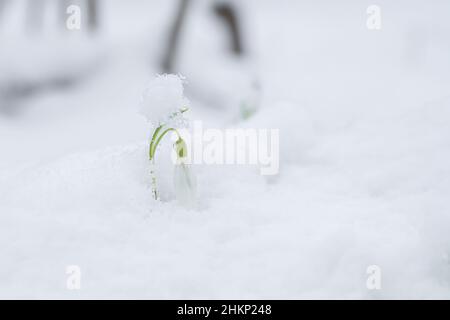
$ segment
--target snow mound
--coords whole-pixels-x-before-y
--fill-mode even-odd
[[[151,200],[147,143],[99,150],[95,152],[72,155],[51,163],[36,165],[2,181],[0,212],[0,241],[7,260],[0,265],[0,296],[10,297],[154,298],[447,298],[450,278],[448,259],[450,239],[444,226],[450,223],[446,213],[449,184],[446,161],[449,152],[441,148],[448,140],[448,128],[439,116],[447,112],[444,103],[413,108],[390,117],[360,116],[353,124],[308,140],[303,135],[311,130],[298,129],[285,113],[278,119],[280,126],[298,137],[298,144],[306,147],[289,149],[283,173],[275,183],[267,184],[256,168],[229,166],[197,167],[200,203],[199,210],[186,210],[176,205],[170,194],[170,185],[162,183],[161,187],[168,194],[162,203]],[[75,293],[65,288],[65,268],[69,265],[79,265],[83,275],[82,290]],[[366,288],[366,269],[372,265],[380,266],[383,276],[382,291],[371,291]],[[309,152],[313,161],[297,161],[308,144],[313,146]],[[265,109],[253,121],[262,125],[272,112]],[[170,176],[169,169],[162,167],[161,175]]]
[[[76,154],[63,158],[53,163],[32,167],[24,171],[6,184],[8,187],[4,194],[10,205],[19,207],[23,199],[28,199],[27,204],[29,208],[35,208],[41,211],[55,210],[60,211],[71,210],[80,205],[92,210],[100,208],[107,212],[114,208],[124,208],[128,209],[139,195],[145,200],[146,186],[145,173],[149,171],[146,161],[145,144],[133,146],[110,148],[92,153]]]

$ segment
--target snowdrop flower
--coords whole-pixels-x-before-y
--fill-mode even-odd
[[[189,101],[183,96],[183,84],[184,78],[177,75],[166,74],[162,75],[158,75],[156,79],[152,80],[149,84],[142,97],[141,102],[140,113],[145,116],[150,123],[155,127],[159,126],[162,124],[170,124],[177,125],[176,121],[179,120],[181,114],[179,109],[187,109],[189,106]]]
[[[180,205],[187,207],[193,207],[195,203],[196,193],[196,182],[195,177],[190,167],[187,163],[187,146],[177,130],[173,128],[167,128],[161,132],[163,126],[159,126],[155,133],[150,146],[151,173],[152,177],[152,193],[155,200],[158,200],[158,195],[156,182],[156,178],[154,174],[155,167],[154,166],[154,161],[156,149],[163,137],[169,132],[174,132],[177,134],[178,138],[174,145],[177,157],[177,159],[174,170],[174,185],[176,197]]]
[[[175,146],[177,157],[177,162],[174,169],[174,187],[177,200],[180,205],[187,207],[192,207],[195,205],[196,195],[196,180],[194,175],[189,165],[186,163],[187,151],[186,143],[180,138],[176,141]]]
[[[166,134],[173,131],[179,138],[174,145],[177,156],[177,163],[174,172],[174,180],[175,192],[179,203],[186,206],[192,206],[195,201],[195,179],[190,168],[186,163],[187,155],[187,149],[186,144],[175,127],[180,126],[185,123],[183,115],[187,110],[188,101],[183,95],[183,82],[181,77],[173,75],[162,75],[152,81],[144,95],[141,107],[141,113],[153,124],[154,128],[149,148],[149,157],[151,164],[150,172],[151,178],[152,194],[154,199],[158,201],[159,197],[157,188],[155,157],[158,146]]]

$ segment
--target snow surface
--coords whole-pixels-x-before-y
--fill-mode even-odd
[[[246,11],[254,44],[251,62],[236,62],[221,51],[220,28],[206,18],[207,3],[199,1],[187,32],[192,40],[183,42],[180,69],[187,79],[186,94],[191,102],[190,118],[212,128],[243,127],[280,129],[280,175],[273,179],[260,176],[257,168],[244,166],[196,166],[199,202],[198,210],[186,210],[176,204],[171,186],[171,165],[163,166],[159,174],[164,201],[156,202],[151,199],[148,156],[149,124],[138,114],[139,100],[146,85],[157,72],[155,65],[162,56],[164,34],[172,9],[169,1],[134,1],[134,5],[112,0],[103,20],[108,22],[101,34],[102,49],[87,46],[87,55],[74,55],[72,60],[87,65],[100,57],[103,62],[91,75],[69,90],[51,91],[21,101],[20,111],[14,116],[0,114],[0,298],[340,298],[349,299],[448,298],[450,293],[450,59],[448,1],[377,1],[383,11],[382,31],[367,31],[365,10],[372,2],[360,1],[248,1]],[[261,83],[261,108],[251,119],[237,121],[236,101],[248,94],[244,85],[256,75]],[[66,289],[67,265],[79,265],[82,271],[81,290]],[[378,265],[382,272],[382,290],[367,290],[367,266]],[[50,68],[45,74],[79,71],[78,64],[67,63],[66,68]],[[28,66],[14,73],[20,78],[29,78]],[[47,48],[58,48],[62,45],[51,36]],[[18,49],[26,46],[27,38],[16,38]],[[3,65],[15,56],[5,59],[0,50],[0,61]],[[45,54],[38,55],[42,67]],[[18,53],[15,59],[29,59]]]

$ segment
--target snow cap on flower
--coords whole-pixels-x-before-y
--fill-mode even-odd
[[[195,207],[196,201],[196,189],[197,191],[196,183],[196,179],[191,167],[182,162],[175,165],[174,170],[174,186],[176,198],[178,203],[183,206],[187,208],[191,208]]]
[[[150,82],[143,95],[141,103],[140,113],[146,117],[149,122],[156,126],[170,121],[182,114],[181,110],[189,107],[189,103],[188,99],[184,97],[183,88],[184,79],[181,75],[166,74],[162,75],[158,75],[155,79]]]

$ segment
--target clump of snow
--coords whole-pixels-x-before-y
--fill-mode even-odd
[[[189,107],[189,102],[183,93],[184,89],[183,85],[184,79],[182,76],[170,74],[165,74],[163,75],[159,75],[149,83],[142,97],[141,104],[140,113],[145,116],[152,125],[157,126],[170,120],[170,116],[180,111],[180,109]]]

